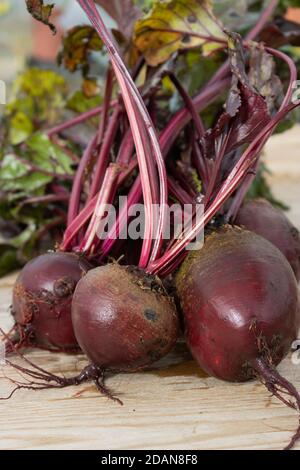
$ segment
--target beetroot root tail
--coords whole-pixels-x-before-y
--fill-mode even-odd
[[[91,364],[86,367],[76,376],[68,378],[58,376],[49,372],[35,364],[22,354],[9,338],[5,334],[5,338],[10,349],[30,367],[24,367],[10,360],[6,359],[6,364],[18,371],[23,378],[24,382],[12,379],[13,378],[6,377],[15,387],[8,396],[0,399],[1,400],[6,400],[11,398],[17,390],[23,389],[34,390],[41,390],[55,388],[65,388],[69,386],[76,386],[89,381],[93,381],[100,393],[113,401],[123,405],[122,401],[113,395],[105,385],[105,371],[101,368],[95,365]],[[3,331],[0,328],[0,331],[3,335]]]
[[[9,366],[17,370],[23,378],[24,381],[15,380],[9,377],[5,377],[16,386],[8,396],[0,399],[1,400],[6,400],[11,398],[15,393],[17,391],[21,389],[34,390],[41,390],[57,388],[65,388],[71,386],[77,386],[89,381],[92,380],[101,394],[113,401],[123,405],[123,402],[112,394],[105,384],[105,377],[103,369],[93,365],[92,364],[83,369],[81,373],[73,377],[67,378],[58,376],[48,372],[45,370],[37,366],[26,358],[23,358],[32,365],[32,369],[26,368],[6,359],[6,362]],[[22,356],[19,352],[18,356]]]
[[[257,377],[265,386],[272,395],[276,397],[287,406],[299,412],[300,415],[300,395],[292,383],[279,374],[277,370],[263,358],[261,358],[256,360],[252,366],[255,371]],[[299,425],[297,430],[294,434],[289,443],[283,450],[291,450],[300,438],[300,416],[299,417]]]

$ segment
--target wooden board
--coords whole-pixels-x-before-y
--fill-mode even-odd
[[[205,376],[192,360],[183,345],[179,344],[175,352],[152,370],[137,374],[116,375],[108,380],[108,385],[125,402],[123,407],[100,396],[92,384],[60,390],[37,392],[20,391],[11,400],[0,402],[0,449],[198,449],[281,449],[289,440],[298,423],[297,413],[287,408],[270,396],[259,382],[231,385]],[[282,136],[276,136],[268,146],[267,159],[274,173],[271,179],[275,194],[291,206],[291,218],[300,229],[300,207],[298,203],[300,192],[300,137],[298,128]],[[31,360],[55,373],[72,374],[84,365],[83,357],[34,351],[30,355]],[[9,328],[8,310],[11,299],[11,289],[16,275],[12,275],[0,280],[0,325]],[[290,356],[281,365],[279,370],[300,389],[300,365],[293,365]],[[4,396],[11,389],[11,385],[2,375],[16,377],[16,373],[6,366],[0,373],[0,396]]]

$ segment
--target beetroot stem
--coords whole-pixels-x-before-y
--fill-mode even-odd
[[[108,118],[110,108],[110,104],[112,96],[113,86],[113,73],[111,68],[109,68],[107,72],[106,81],[105,85],[104,100],[99,126],[97,142],[97,146],[101,144],[104,136]]]
[[[60,247],[60,251],[67,251],[71,243],[74,238],[90,219],[95,209],[99,194],[99,191],[88,204],[82,209],[78,215],[66,229],[64,235],[63,241]],[[130,174],[135,169],[137,165],[137,161],[132,161],[130,164],[122,163],[120,158],[120,162],[117,161],[121,169],[123,164],[125,165],[120,174],[118,178],[117,184],[117,188],[119,188]]]
[[[140,263],[141,268],[147,265],[149,257],[154,260],[159,253],[162,243],[163,233],[166,217],[166,207],[168,199],[167,182],[166,171],[154,127],[148,112],[140,95],[117,50],[92,0],[77,0],[84,10],[100,36],[106,45],[121,89],[124,102],[131,127],[136,147],[140,170],[146,213],[145,234]],[[158,169],[160,193],[160,209],[158,227],[154,227],[155,221],[153,215],[153,200],[155,199],[149,190],[149,176],[148,165],[153,168],[155,161]],[[152,151],[150,155],[145,154],[146,141],[140,137],[141,126],[145,126],[146,133],[150,143]],[[154,235],[155,240],[153,249],[151,254],[152,236]]]
[[[110,252],[116,241],[116,238],[111,238],[113,233],[119,235],[122,231],[127,221],[128,210],[130,206],[139,202],[142,195],[140,175],[138,176],[129,193],[127,203],[121,209],[116,222],[111,231],[108,235],[102,246],[102,259],[104,259]],[[191,118],[189,110],[185,107],[174,115],[167,126],[162,132],[159,138],[160,145],[165,159],[173,144],[183,128],[187,125]],[[215,100],[218,96],[230,83],[230,79],[226,79],[207,88],[207,87],[198,94],[193,100],[195,108],[200,112],[202,110],[211,102]]]
[[[77,215],[79,210],[81,193],[83,182],[84,177],[87,166],[89,163],[96,145],[97,139],[97,133],[90,142],[84,152],[77,170],[74,178],[69,205],[68,214],[67,225],[68,227]]]
[[[89,119],[98,115],[102,112],[103,106],[99,106],[92,109],[72,118],[65,121],[52,128],[45,131],[50,139],[53,135],[58,134],[68,129],[76,126]],[[117,101],[114,101],[111,105],[113,106],[117,104]]]
[[[116,107],[110,120],[102,142],[101,148],[99,153],[95,167],[94,174],[92,180],[91,186],[87,200],[88,203],[101,188],[103,181],[105,172],[108,164],[110,153],[112,147],[118,130],[119,124],[119,119],[121,110],[120,107]]]
[[[116,183],[119,175],[120,169],[116,164],[111,164],[106,171],[102,187],[101,187],[91,221],[81,244],[79,249],[86,254],[91,248],[95,240],[100,225],[106,211],[106,205],[112,203],[115,196],[116,190]]]
[[[170,194],[178,200],[182,205],[189,204],[193,204],[194,201],[192,197],[179,185],[173,177],[169,175],[168,178],[168,183]]]
[[[168,72],[167,74],[176,88],[180,95],[183,100],[186,107],[189,111],[193,119],[193,124],[194,124],[198,134],[198,138],[200,138],[204,135],[205,131],[205,128],[202,120],[195,106],[193,101],[187,92],[181,84],[177,78],[172,72]]]

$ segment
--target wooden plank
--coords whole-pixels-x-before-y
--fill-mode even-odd
[[[91,384],[60,390],[51,390],[40,392],[19,391],[11,400],[0,402],[0,449],[223,449],[281,449],[289,440],[298,423],[297,413],[287,408],[271,396],[259,382],[243,384],[228,384],[206,376],[196,365],[181,342],[175,352],[154,368],[144,373],[117,375],[108,379],[108,385],[125,402],[122,407],[100,396]],[[267,160],[274,173],[271,180],[275,195],[291,205],[291,217],[300,229],[299,187],[300,169],[298,151],[300,140],[298,128],[282,136],[276,136],[268,146]],[[30,359],[54,373],[73,374],[85,364],[83,357],[34,351],[30,353]],[[10,327],[8,311],[15,274],[0,280],[0,324],[6,328]],[[294,365],[289,357],[280,365],[279,370],[300,389],[300,365]],[[17,377],[15,372],[5,366],[0,377],[0,395],[3,396],[11,390],[11,384],[3,376]]]

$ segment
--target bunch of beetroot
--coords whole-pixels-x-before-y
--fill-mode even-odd
[[[256,378],[262,381],[269,391],[285,403],[300,412],[300,397],[296,389],[276,371],[276,367],[288,353],[300,327],[300,315],[297,280],[300,276],[300,235],[283,213],[264,200],[247,201],[245,197],[258,167],[262,149],[279,122],[296,106],[291,100],[296,73],[292,62],[285,54],[252,42],[253,34],[244,41],[236,34],[228,33],[228,42],[219,45],[229,50],[229,60],[194,99],[190,97],[175,76],[166,72],[184,101],[184,108],[177,112],[158,138],[147,98],[143,99],[124,63],[92,0],[77,0],[108,49],[112,67],[108,74],[100,128],[83,155],[74,183],[69,208],[68,225],[58,251],[40,256],[26,265],[15,284],[12,311],[15,321],[14,331],[7,337],[7,352],[17,352],[21,346],[35,346],[53,350],[73,351],[80,348],[89,359],[90,365],[76,377],[65,379],[42,370],[26,359],[31,367],[26,369],[8,359],[8,363],[31,377],[30,383],[16,386],[35,389],[75,385],[92,379],[103,393],[109,394],[103,382],[104,372],[137,370],[148,366],[168,353],[176,342],[179,332],[178,312],[172,296],[175,292],[184,319],[187,342],[195,359],[206,372],[222,380],[244,381]],[[145,210],[145,231],[142,243],[125,247],[109,233],[104,239],[100,236],[105,204],[114,203],[125,181],[129,184],[127,206],[119,209],[113,232],[120,233],[128,220],[128,207],[143,199]],[[258,69],[273,56],[286,63],[290,71],[290,86],[278,107],[273,99],[264,97],[259,76],[247,73],[249,59]],[[172,198],[192,206],[191,223],[177,238],[165,241],[166,210]],[[198,113],[227,87],[229,88],[226,106],[213,127],[207,131]],[[176,137],[187,137],[191,164],[174,167],[170,150]],[[85,170],[96,155],[87,201],[81,201]],[[201,249],[190,252],[186,248],[205,229],[205,243]],[[114,162],[110,161],[110,150],[120,133],[122,137]],[[112,82],[116,78],[121,94],[117,101],[112,101]],[[201,191],[188,181],[188,176],[196,172]],[[200,220],[197,214],[199,200],[204,204],[204,213]],[[152,209],[155,203],[160,208],[156,221]],[[300,437],[300,426],[288,447]],[[125,254],[123,261],[116,260],[117,253]],[[174,287],[167,291],[171,281]]]

